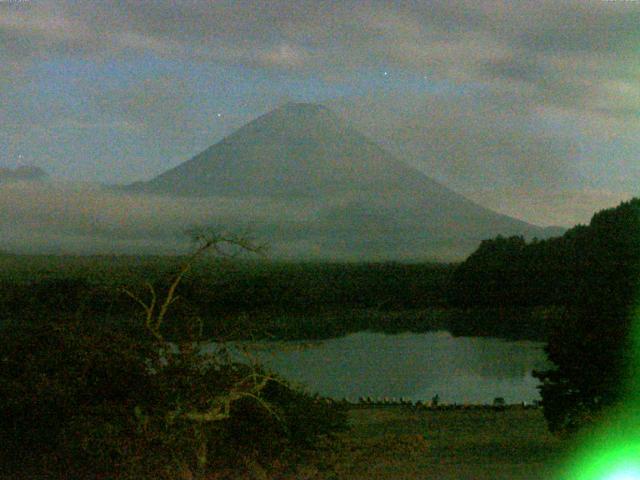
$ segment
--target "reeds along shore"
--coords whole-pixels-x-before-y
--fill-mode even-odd
[[[459,410],[484,410],[499,411],[509,409],[542,409],[541,401],[536,400],[529,402],[521,402],[509,404],[505,403],[501,397],[496,397],[491,404],[471,403],[455,403],[437,402],[429,401],[423,402],[419,400],[415,402],[409,399],[403,398],[393,398],[385,397],[379,398],[365,397],[361,397],[356,400],[345,398],[341,399],[323,398],[318,398],[317,401],[329,404],[341,404],[352,408],[391,407],[406,407],[416,409],[422,409],[438,411]]]

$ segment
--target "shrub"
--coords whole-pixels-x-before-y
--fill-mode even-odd
[[[93,429],[105,428],[106,423],[120,428],[127,423],[123,421],[137,404],[147,401],[152,383],[145,363],[155,354],[151,343],[142,341],[127,332],[88,322],[83,323],[71,318],[53,323],[46,322],[6,325],[3,329],[3,341],[0,345],[0,442],[3,446],[3,463],[21,464],[25,455],[33,457],[52,455],[79,466],[85,461],[80,450],[89,452],[90,448],[79,449],[76,444],[85,444],[88,430],[77,429],[78,425],[93,420]]]
[[[149,300],[128,292],[144,308],[144,322],[103,324],[74,316],[57,316],[55,320],[4,323],[0,357],[0,442],[4,447],[0,453],[0,462],[9,471],[32,470],[34,477],[61,478],[203,478],[213,471],[226,472],[231,476],[244,469],[263,469],[275,462],[281,465],[298,461],[323,437],[346,427],[345,412],[314,397],[295,390],[283,380],[253,364],[234,361],[225,346],[208,355],[201,354],[197,348],[198,316],[193,314],[190,323],[183,325],[188,332],[177,345],[166,342],[163,335],[163,323],[181,279],[198,255],[221,241],[234,241],[206,238],[196,253],[176,275],[162,296],[149,284]],[[233,243],[247,249],[246,243]]]

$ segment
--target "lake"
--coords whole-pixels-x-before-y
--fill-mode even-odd
[[[262,343],[254,355],[266,366],[290,381],[303,386],[311,392],[334,398],[355,400],[360,397],[388,398],[405,398],[415,401],[426,401],[438,393],[441,403],[491,403],[495,397],[504,397],[507,403],[528,402],[541,398],[536,388],[538,381],[531,376],[531,371],[548,367],[542,343],[526,341],[506,341],[492,338],[454,337],[447,332],[389,334],[362,332],[316,343],[296,342]]]

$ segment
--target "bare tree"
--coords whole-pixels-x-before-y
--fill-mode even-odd
[[[202,256],[210,252],[219,257],[228,258],[235,257],[243,253],[262,254],[266,247],[257,243],[247,235],[221,233],[209,228],[197,228],[188,232],[196,244],[195,250],[188,256],[172,279],[164,295],[160,295],[155,286],[149,282],[144,282],[149,293],[146,299],[128,289],[122,290],[140,305],[144,311],[146,328],[159,345],[166,367],[175,362],[189,363],[193,366],[208,368],[214,360],[210,355],[205,355],[195,349],[192,341],[181,342],[176,350],[162,335],[162,327],[170,308],[180,297],[177,293],[178,287],[185,276]],[[208,399],[207,408],[194,408],[190,405],[182,405],[166,413],[165,420],[171,424],[177,420],[185,420],[192,423],[198,446],[195,453],[198,467],[197,475],[203,476],[208,463],[207,437],[205,433],[207,425],[227,419],[231,416],[232,405],[239,400],[247,398],[257,402],[270,414],[279,417],[270,404],[262,398],[261,393],[270,381],[280,381],[272,375],[261,372],[257,363],[251,359],[248,366],[248,373],[223,391]],[[197,341],[201,340],[202,332],[202,320],[198,318],[200,325]],[[138,409],[135,414],[141,419],[144,415]],[[224,361],[230,366],[231,359],[227,356]],[[162,369],[163,365],[157,365],[157,370]]]

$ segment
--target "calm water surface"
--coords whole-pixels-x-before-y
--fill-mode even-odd
[[[414,401],[429,400],[437,393],[441,401],[451,403],[491,403],[495,397],[504,397],[507,402],[531,401],[540,398],[536,388],[538,381],[531,376],[531,370],[548,367],[541,343],[522,341],[515,342],[488,338],[452,337],[448,332],[412,333],[394,335],[362,332],[313,344],[303,342],[261,343],[262,349],[255,355],[262,363],[288,380],[305,386],[308,391],[339,399],[346,398],[354,400],[362,396],[399,398],[405,397]]]

